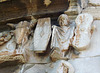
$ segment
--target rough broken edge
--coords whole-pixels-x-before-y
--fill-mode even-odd
[[[0,56],[0,63],[2,63],[8,61],[16,61],[16,60],[20,63],[25,63],[25,60],[23,55],[22,54],[18,54],[16,55],[6,55]]]

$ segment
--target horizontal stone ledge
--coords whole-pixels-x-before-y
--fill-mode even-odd
[[[81,12],[84,13],[88,13],[94,16],[92,17],[96,20],[100,20],[100,6],[96,7],[91,6],[93,7],[88,7]]]
[[[89,0],[89,4],[95,6],[100,6],[100,0]]]
[[[56,0],[52,1],[52,3],[47,7],[45,6],[42,0],[12,0],[10,1],[0,3],[0,22],[3,22],[15,19],[26,17],[28,17],[32,15],[38,15],[45,14],[43,15],[49,14],[56,13],[56,14],[60,12],[63,12],[68,9],[68,3],[69,5],[68,0],[61,0],[63,1],[59,0]],[[0,1],[4,1],[2,0],[0,0]]]

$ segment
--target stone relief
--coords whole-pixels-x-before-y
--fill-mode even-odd
[[[93,21],[93,19],[92,15],[86,13],[82,14],[79,14],[75,20],[75,21],[71,22],[66,14],[61,14],[58,19],[59,23],[59,26],[53,25],[53,27],[51,24],[51,19],[49,18],[44,18],[38,19],[38,21],[33,18],[30,22],[26,21],[22,21],[17,24],[8,23],[7,25],[14,29],[8,32],[1,32],[0,35],[0,63],[2,63],[8,61],[13,61],[17,60],[22,63],[49,63],[53,61],[57,61],[56,63],[54,63],[56,69],[52,69],[51,71],[47,70],[47,73],[74,73],[74,69],[72,65],[66,61],[63,61],[68,59],[66,52],[68,52],[70,46],[74,48],[75,51],[81,51],[87,49],[91,41],[90,40],[93,32],[95,28],[95,27],[91,25]],[[36,21],[37,23],[36,27],[35,27]],[[33,30],[33,28],[34,26],[35,28],[35,30]],[[61,60],[59,63],[57,60]],[[51,26],[52,26],[52,29],[54,30],[51,30]],[[50,45],[49,47],[48,49],[48,45]],[[47,52],[48,50],[49,48],[49,52]],[[42,60],[44,61],[46,62],[42,62]],[[42,57],[40,56],[43,55]]]
[[[92,15],[85,13],[83,14],[78,15],[75,21],[76,23],[75,36],[73,41],[72,44],[74,48],[80,51],[86,49],[87,49],[88,45],[89,47],[91,36],[91,30],[93,19]]]
[[[71,40],[72,40],[74,34],[75,24],[74,23],[70,24],[69,21],[68,16],[65,14],[63,14],[59,16],[59,19],[58,17],[60,27],[54,25],[53,28],[52,37],[51,44],[51,48],[54,49],[53,53],[51,55],[52,60],[61,59],[59,58],[63,59],[65,56],[65,54],[71,44]]]

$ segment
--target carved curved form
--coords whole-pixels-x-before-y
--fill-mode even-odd
[[[76,21],[75,19],[76,25],[75,36],[73,41],[72,44],[75,49],[81,51],[79,50],[84,50],[85,49],[89,46],[91,37],[91,25],[93,21],[93,19],[92,15],[85,13],[83,14],[81,14],[77,16]]]
[[[62,60],[58,60],[60,61],[56,61],[54,64],[54,69],[47,73],[74,73],[75,72],[73,67],[69,62]]]
[[[6,32],[1,32],[0,35],[0,46],[4,44],[9,41],[12,37],[13,33],[12,35],[11,32],[4,31]]]
[[[60,14],[59,21],[59,25],[62,27],[54,26],[53,27],[52,37],[51,44],[51,48],[55,49],[54,50],[52,54],[51,53],[51,58],[54,60],[62,58],[65,56],[65,52],[67,51],[70,44],[71,44],[71,40],[74,34],[75,24],[73,24],[73,23],[69,25],[69,23],[68,25],[69,21],[68,18],[66,14],[62,14],[61,16]]]
[[[14,37],[12,37],[12,39],[8,41],[8,42],[1,46],[0,47],[0,63],[2,63],[8,61],[16,61],[16,60],[22,63],[26,62],[25,61],[22,53],[18,51],[20,50],[16,49],[16,43]]]
[[[8,23],[10,24],[6,24],[12,28],[16,28],[14,31],[15,36],[16,40],[17,45],[18,44],[23,44],[21,43],[25,44],[28,40],[28,36],[31,32],[31,28],[35,26],[35,24],[37,21],[38,20],[34,19],[33,20],[32,19],[30,23],[26,21],[22,21],[17,24],[17,25],[12,24]]]
[[[16,28],[13,32],[12,30],[10,35],[10,32],[4,32],[1,34],[0,35],[0,46],[1,44],[0,49],[0,63],[7,61],[15,61],[16,60],[22,63],[25,63],[27,58],[29,57],[27,57],[29,54],[28,50],[29,50],[28,48],[27,50],[28,37],[29,36],[31,32],[31,28],[35,26],[33,26],[34,24],[33,20],[32,22],[31,20],[31,23],[30,23],[26,21],[21,21],[23,22],[19,22],[18,25],[11,24],[7,24],[13,28],[15,27]],[[5,43],[2,46],[1,42]],[[12,36],[13,33],[14,36]],[[28,54],[27,56],[25,55]],[[8,42],[6,43],[4,42]],[[29,45],[28,47],[29,48]]]
[[[17,27],[16,25],[16,30],[14,31],[16,40],[17,45],[18,44],[22,44],[22,41],[24,43],[28,41],[28,36],[30,33],[29,23],[26,21],[18,23]]]

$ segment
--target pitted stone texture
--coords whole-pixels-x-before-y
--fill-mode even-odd
[[[95,20],[92,25],[96,25],[94,26],[96,27],[92,35],[91,40],[89,47],[85,50],[81,51],[80,52],[79,56],[72,55],[72,58],[81,57],[81,58],[84,57],[90,57],[99,56],[100,55],[100,51],[99,47],[100,43],[100,37],[99,39],[100,35],[100,20]]]
[[[88,7],[81,12],[84,13],[88,13],[92,15],[95,20],[100,20],[100,6],[96,7],[91,6],[93,7]]]
[[[100,0],[89,0],[89,4],[90,4],[94,6],[100,6]]]
[[[87,13],[82,13],[84,14],[79,14],[77,17],[75,21],[76,23],[75,35],[73,40],[72,45],[76,50],[81,51],[87,49],[88,45],[89,47],[91,36],[91,27],[93,20],[93,19],[92,15],[91,15]]]
[[[96,56],[100,55],[100,20],[96,20],[93,22],[93,26],[94,24],[96,28],[93,33],[91,39],[90,46],[86,49],[88,50],[80,51],[80,53],[79,57],[89,57]]]
[[[75,73],[100,73],[100,57],[93,57],[89,58],[80,58],[73,60],[69,60],[69,61],[73,66],[75,69]]]
[[[81,6],[82,8],[86,8],[88,5],[88,0],[80,0],[81,2]]]

